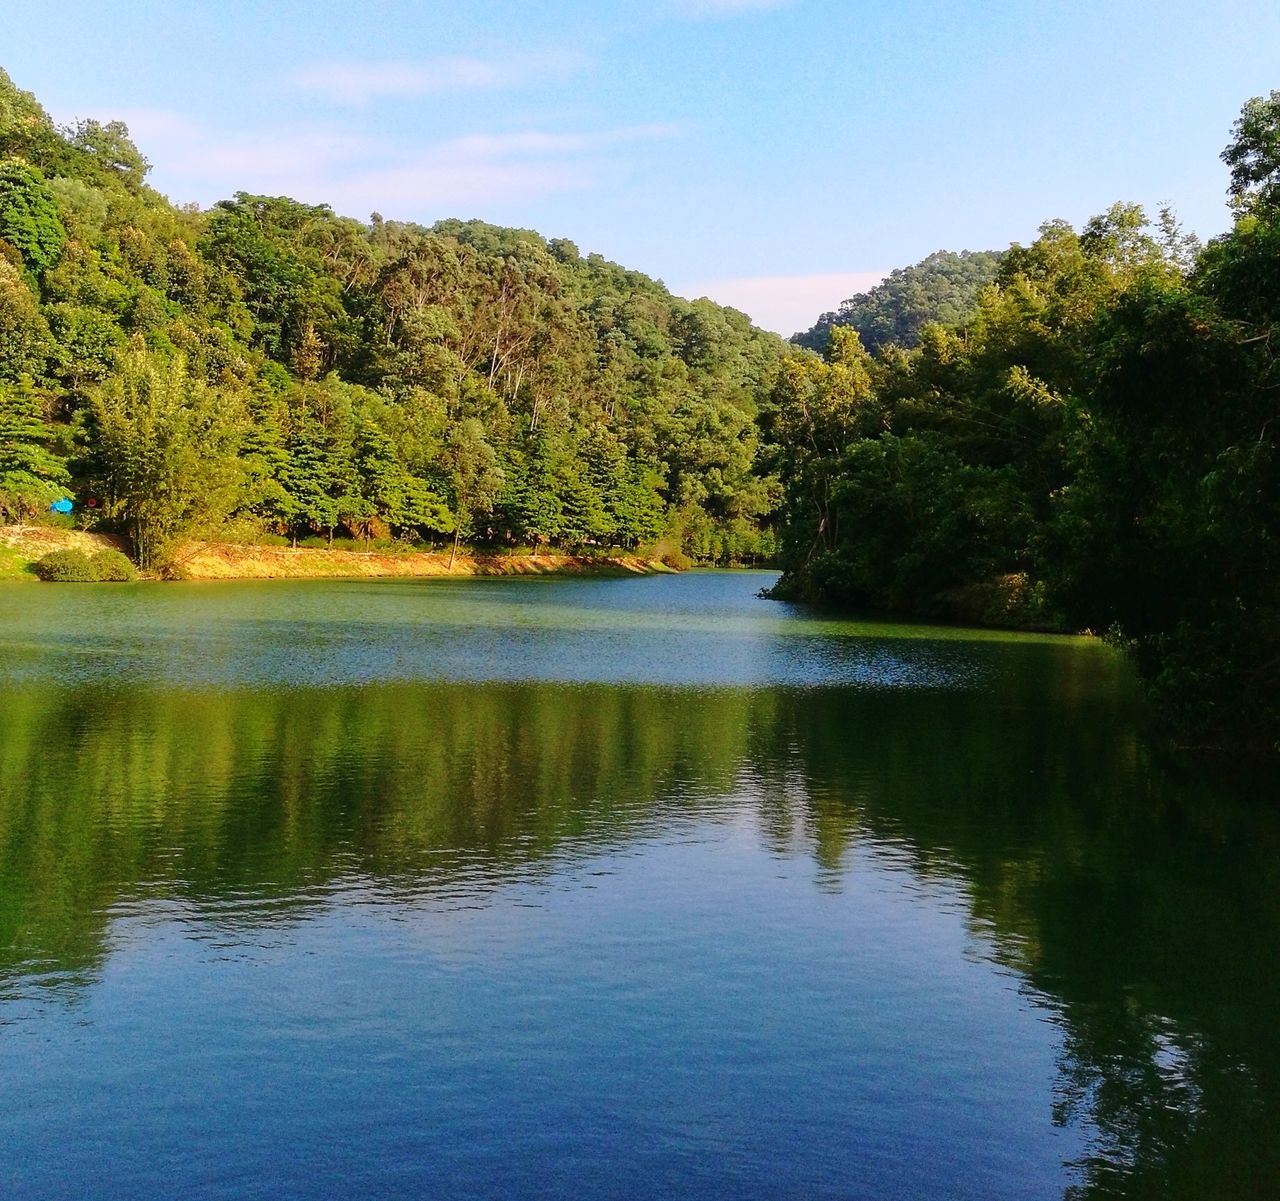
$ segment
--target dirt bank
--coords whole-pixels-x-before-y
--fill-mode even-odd
[[[176,561],[183,572],[190,579],[244,579],[372,577],[496,576],[594,572],[642,574],[669,570],[660,563],[633,556],[600,558],[548,553],[519,555],[458,553],[451,567],[449,553],[404,552],[396,553],[198,543],[186,548]]]
[[[200,542],[187,545],[176,559],[184,578],[200,580],[376,577],[497,576],[581,573],[647,574],[670,571],[662,563],[636,556],[588,557],[559,554],[477,554],[461,550],[451,566],[448,552],[434,553],[333,550]],[[0,527],[0,578],[31,578],[28,566],[51,550],[75,547],[91,554],[107,547],[119,547],[117,540],[104,535],[34,526]]]

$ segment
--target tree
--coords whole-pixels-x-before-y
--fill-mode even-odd
[[[293,529],[298,515],[295,502],[283,481],[289,477],[290,458],[285,435],[286,407],[281,395],[267,386],[261,384],[249,401],[249,418],[241,444],[239,456],[243,475],[240,508],[262,520],[278,534]]]
[[[451,530],[458,538],[528,538],[539,545],[641,540],[675,530],[688,550],[715,557],[749,544],[770,520],[771,485],[759,477],[757,416],[786,352],[780,339],[752,327],[745,313],[674,297],[661,283],[563,242],[476,221],[442,221],[430,229],[379,217],[366,224],[338,216],[327,206],[241,193],[206,212],[175,208],[145,185],[148,165],[120,122],[86,121],[59,131],[34,99],[0,74],[0,153],[9,236],[0,233],[0,382],[26,375],[53,389],[48,409],[74,417],[89,392],[113,375],[120,347],[135,334],[160,359],[184,356],[190,378],[221,391],[255,398],[242,447],[244,484],[238,510],[278,530],[333,532],[338,524],[376,531],[385,519],[399,532]],[[477,448],[487,482],[472,503],[465,464]],[[93,420],[85,420],[87,461],[97,454]],[[367,417],[390,443],[362,433]]]
[[[504,514],[508,531],[516,540],[530,544],[536,549],[557,539],[561,533],[563,516],[562,504],[556,489],[554,456],[549,439],[544,435],[533,440],[524,453],[505,473]]]
[[[24,378],[15,386],[0,385],[0,520],[26,520],[63,495],[70,481],[65,462],[49,449],[53,429],[44,421],[41,399],[29,378]]]
[[[1280,560],[1274,532],[1280,525],[1280,431],[1276,430],[1274,395],[1280,376],[1266,346],[1280,328],[1280,311],[1259,322],[1255,294],[1242,299],[1256,323],[1243,332],[1222,272],[1208,271],[1203,283],[1222,289],[1216,296],[1175,284],[1150,283],[1121,300],[1101,321],[1097,335],[1097,374],[1080,406],[1073,481],[1059,496],[1056,520],[1049,532],[1049,581],[1075,623],[1117,632],[1127,641],[1164,719],[1179,740],[1215,743],[1235,739],[1270,747],[1280,744],[1280,603],[1275,586]],[[1248,269],[1244,261],[1261,252],[1271,263],[1275,245],[1255,238],[1252,217],[1223,241],[1242,245],[1214,248],[1247,280],[1268,263]]]
[[[330,539],[339,517],[338,497],[343,493],[331,458],[326,452],[323,426],[304,407],[297,407],[291,415],[286,460],[281,470],[280,481],[286,495],[292,541],[296,547],[299,529],[308,529],[315,532],[326,531]]]
[[[560,457],[555,467],[554,486],[560,502],[561,515],[559,536],[571,547],[606,542],[616,530],[616,524],[606,508],[600,492],[578,458],[565,455]]]
[[[1228,191],[1231,205],[1239,214],[1262,208],[1273,208],[1280,203],[1280,90],[1274,90],[1266,97],[1255,97],[1246,102],[1232,130],[1233,138],[1220,157],[1231,170],[1231,180]]]
[[[393,528],[406,529],[422,528],[435,532],[446,532],[456,524],[446,505],[422,480],[412,475],[403,462],[390,436],[369,416],[364,416],[358,432],[355,447],[355,463],[358,479],[358,492],[367,514],[381,519]],[[372,528],[366,520],[366,530]]]
[[[101,383],[113,371],[118,350],[125,340],[123,331],[110,315],[94,307],[70,304],[54,304],[46,307],[53,338],[57,347],[57,374],[77,392],[92,383]]]
[[[37,277],[57,261],[67,240],[67,233],[59,216],[55,202],[42,173],[39,169],[15,158],[0,162],[0,238],[18,250],[28,270]]]
[[[125,521],[139,567],[148,570],[163,566],[179,541],[225,516],[235,505],[241,472],[236,459],[243,428],[243,408],[237,394],[213,388],[191,375],[182,355],[167,360],[136,346],[122,354],[116,373],[91,393],[92,428],[97,467],[108,513]]]
[[[18,269],[4,258],[0,256],[0,380],[16,381],[24,376],[43,376],[49,360],[58,350],[46,320],[35,297]]]
[[[661,493],[662,476],[657,464],[651,461],[637,461],[628,465],[624,476],[610,497],[611,509],[617,536],[623,546],[633,547],[658,539],[666,523],[666,505]]]
[[[106,170],[117,175],[134,189],[140,188],[151,165],[134,143],[124,122],[115,120],[103,124],[93,119],[87,119],[79,122],[68,131],[68,140],[73,147],[89,155]]]
[[[450,557],[451,568],[463,533],[472,533],[480,519],[492,512],[502,492],[505,479],[496,455],[486,438],[482,424],[476,418],[467,418],[452,429],[445,449],[453,500],[455,538]]]
[[[868,412],[874,398],[870,358],[862,348],[856,331],[840,326],[833,331],[827,361],[799,357],[787,363],[777,383],[766,417],[766,432],[774,445],[774,462],[785,491],[786,521],[797,564],[834,549],[839,537],[837,515],[832,506],[834,479],[841,456],[860,429],[866,429]]]

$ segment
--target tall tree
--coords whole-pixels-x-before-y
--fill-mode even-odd
[[[19,252],[27,269],[37,277],[57,261],[67,240],[67,234],[44,176],[39,169],[19,159],[14,158],[0,162],[0,237]]]
[[[1259,208],[1273,208],[1280,204],[1280,90],[1274,90],[1266,97],[1255,97],[1246,102],[1232,130],[1232,139],[1221,155],[1231,172],[1229,195],[1232,206],[1241,214]]]
[[[162,568],[181,540],[228,513],[235,504],[241,473],[236,456],[243,430],[243,407],[237,394],[213,388],[192,376],[182,355],[167,360],[137,346],[122,354],[116,373],[92,393],[91,404],[96,461],[108,513],[124,521],[139,565],[145,569]]]
[[[496,454],[485,437],[483,426],[476,418],[469,418],[459,423],[450,433],[446,451],[453,502],[454,520],[454,538],[449,564],[452,568],[462,536],[473,534],[479,521],[492,512],[502,492],[504,476]]]
[[[28,519],[62,496],[71,481],[65,462],[49,449],[53,429],[44,421],[42,400],[28,377],[13,385],[0,385],[0,521],[22,521]]]

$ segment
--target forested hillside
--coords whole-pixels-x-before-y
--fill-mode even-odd
[[[771,534],[760,522],[776,505],[776,484],[756,471],[758,403],[772,385],[787,348],[735,310],[674,298],[661,284],[557,240],[476,222],[444,221],[430,228],[374,217],[367,224],[285,198],[239,195],[206,211],[175,207],[145,184],[149,166],[119,122],[58,129],[36,101],[0,71],[0,520],[29,520],[63,495],[76,499],[81,517],[126,533],[142,566],[160,568],[177,540],[231,524],[252,537],[474,540],[492,545],[625,546],[662,544],[702,560],[731,563],[771,553]]]
[[[1001,257],[999,253],[937,251],[915,265],[896,269],[878,285],[841,303],[837,311],[825,313],[810,330],[794,335],[792,342],[819,353],[826,351],[835,327],[849,327],[857,332],[865,349],[873,353],[891,343],[907,349],[917,345],[923,328],[930,323],[956,325],[967,321],[973,314],[980,291],[996,277]]]
[[[859,609],[1109,633],[1131,649],[1162,714],[1184,743],[1280,745],[1280,208],[1280,92],[1247,104],[1223,158],[1230,168],[1234,229],[1202,249],[1166,212],[1153,222],[1137,206],[1117,205],[1078,232],[1062,221],[1047,222],[1035,243],[1006,251],[993,282],[979,292],[973,314],[958,325],[926,324],[913,350],[891,343],[869,355],[853,328],[837,323],[823,357],[787,363],[768,416],[785,490],[785,572],[778,594],[844,603]]]

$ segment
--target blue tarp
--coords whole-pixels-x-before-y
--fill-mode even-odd
[[[63,498],[53,502],[50,506],[50,511],[62,514],[70,514],[73,509],[73,501],[68,498]]]

